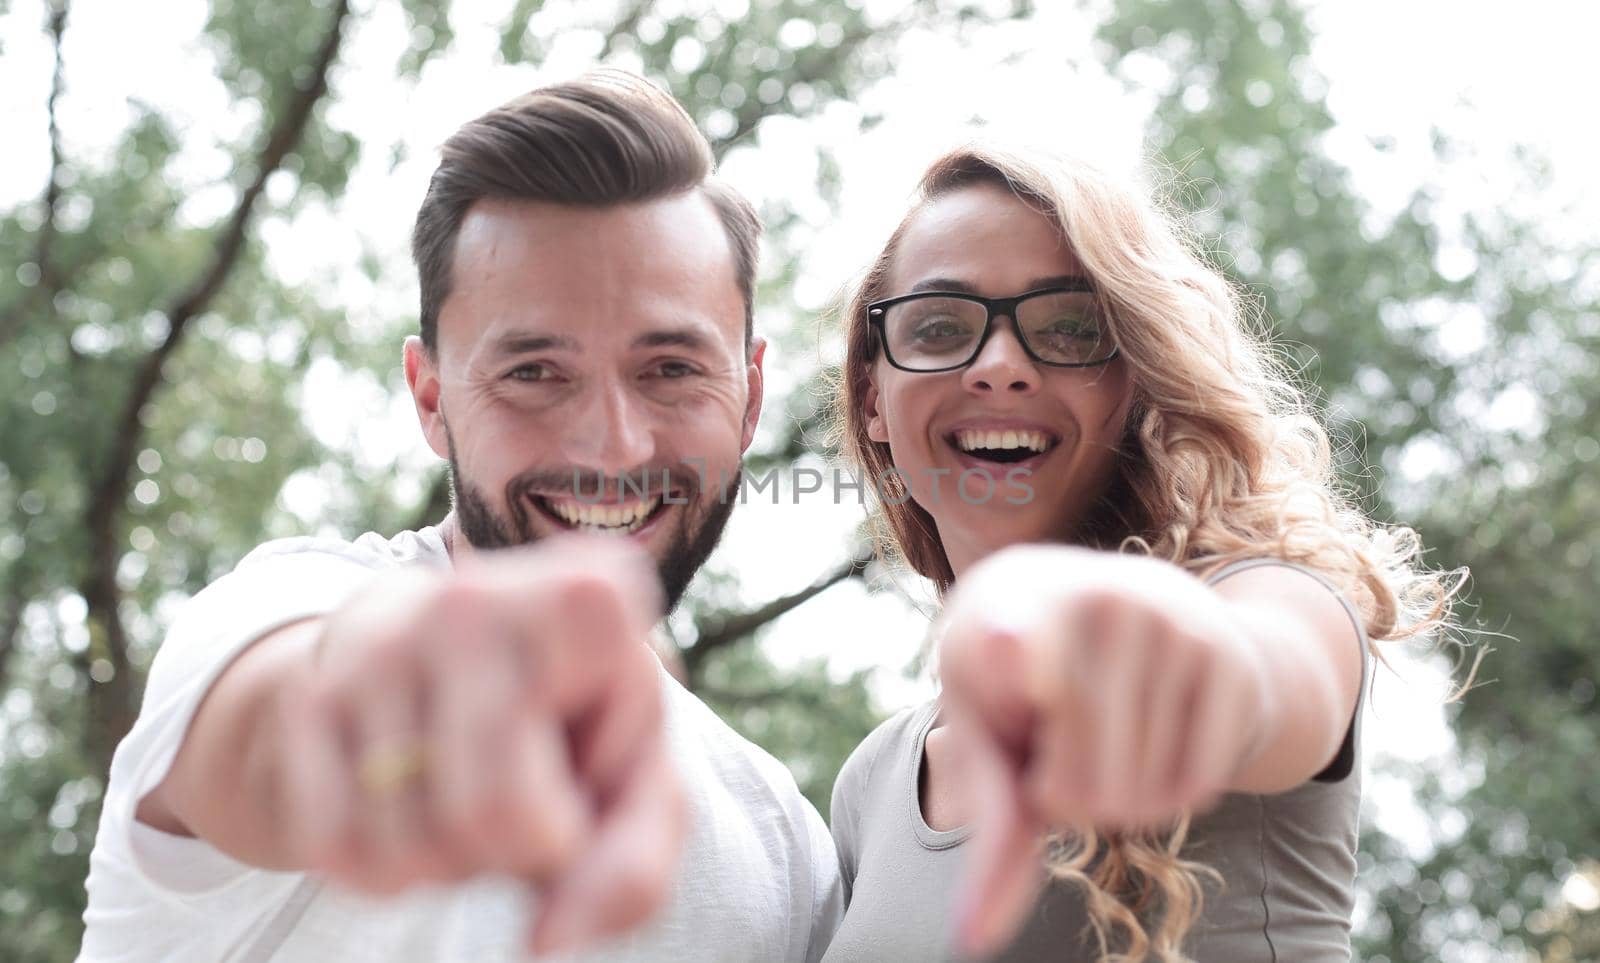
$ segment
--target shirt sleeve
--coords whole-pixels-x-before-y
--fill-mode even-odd
[[[1325,577],[1314,570],[1301,565],[1274,558],[1256,558],[1244,560],[1225,566],[1206,580],[1207,586],[1214,586],[1230,576],[1247,569],[1265,566],[1286,567],[1302,573],[1315,580],[1333,594],[1351,621],[1360,650],[1361,675],[1356,704],[1339,749],[1325,768],[1311,778],[1316,782],[1335,783],[1347,778],[1354,769],[1357,758],[1357,739],[1370,676],[1369,665],[1371,658],[1369,641],[1361,618],[1351,601]]]
[[[165,778],[202,699],[227,666],[253,642],[283,625],[329,612],[374,573],[352,557],[331,552],[302,551],[251,558],[195,596],[177,615],[151,666],[139,717],[114,754],[95,848],[103,856],[122,862],[138,882],[175,899],[219,889],[254,868],[234,860],[200,840],[170,835],[136,821],[137,803]]]
[[[859,862],[859,804],[866,782],[867,761],[864,742],[852,752],[843,765],[833,787],[830,806],[830,828],[836,851],[844,901],[848,904]]]
[[[846,900],[840,877],[839,866],[832,839],[827,827],[813,808],[808,804],[805,808],[807,836],[810,844],[810,863],[812,867],[812,924],[806,957],[807,963],[818,963],[828,948],[843,917]]]
[[[836,779],[830,800],[830,826],[839,866],[844,903],[848,907],[859,867],[862,836],[861,817],[863,803],[870,786],[873,769],[886,744],[894,741],[893,736],[920,718],[920,712],[932,712],[935,708],[931,703],[926,706],[903,710],[879,725],[849,754]]]

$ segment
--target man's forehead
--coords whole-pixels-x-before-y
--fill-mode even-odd
[[[622,257],[641,252],[623,247],[612,247],[605,242],[620,237],[670,236],[680,241],[698,241],[671,250],[676,261],[708,267],[732,266],[732,253],[714,207],[702,192],[693,190],[661,198],[601,206],[590,206],[508,198],[485,198],[474,203],[464,216],[457,235],[453,259],[458,268],[485,258],[516,256],[530,249],[553,248],[567,251],[575,246]]]
[[[450,292],[441,308],[441,342],[465,338],[474,351],[581,349],[585,343],[622,342],[690,347],[732,339],[743,343],[744,305],[727,236],[710,202],[696,192],[652,201],[601,208],[584,208],[540,202],[487,200],[473,206],[464,219],[456,247]]]

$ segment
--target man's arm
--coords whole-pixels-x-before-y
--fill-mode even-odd
[[[266,870],[301,869],[284,843],[281,821],[285,811],[276,788],[273,761],[283,755],[282,728],[277,724],[280,694],[303,682],[311,670],[312,652],[325,620],[312,617],[273,630],[244,649],[215,681],[196,711],[172,765],[164,779],[138,802],[136,819],[168,834],[200,837],[233,858]]]
[[[202,699],[166,777],[137,804],[137,819],[160,830],[197,837],[240,861],[266,869],[314,871],[371,894],[388,894],[418,883],[454,881],[484,874],[517,876],[541,886],[542,910],[532,944],[542,952],[574,947],[635,924],[664,900],[686,831],[685,806],[666,747],[659,665],[647,641],[662,606],[654,569],[636,548],[587,536],[460,560],[452,572],[407,567],[386,572],[325,616],[304,618],[261,636],[226,667]]]

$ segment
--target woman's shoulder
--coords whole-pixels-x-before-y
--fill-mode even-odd
[[[1227,557],[1202,559],[1199,568],[1203,581],[1212,585],[1247,570],[1265,567],[1280,567],[1304,573],[1330,588],[1335,586],[1329,577],[1309,566],[1273,555],[1256,555],[1242,558],[1223,559]]]
[[[835,790],[836,795],[862,792],[871,781],[883,760],[899,758],[911,751],[919,734],[937,711],[937,700],[931,700],[901,710],[879,724],[850,754],[840,771]]]

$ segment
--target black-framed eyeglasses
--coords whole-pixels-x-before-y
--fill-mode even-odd
[[[976,358],[993,333],[996,316],[1011,317],[1020,342],[1028,356],[1040,364],[1057,367],[1088,367],[1106,364],[1118,355],[1118,348],[1110,336],[1098,298],[1088,280],[1072,284],[1029,291],[1015,297],[993,299],[965,293],[936,291],[922,292],[872,302],[867,308],[868,321],[877,331],[891,365],[902,370],[927,373],[964,368]]]

